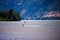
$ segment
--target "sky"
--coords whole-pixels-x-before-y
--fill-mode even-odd
[[[40,19],[46,12],[53,11],[60,11],[60,3],[59,5],[60,1],[60,0],[0,0],[0,10],[6,10],[10,8],[14,9],[14,11],[16,11],[20,13],[20,15],[22,18],[22,19],[26,20],[24,19],[33,20],[40,20]]]

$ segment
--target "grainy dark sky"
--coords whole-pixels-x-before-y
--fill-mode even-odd
[[[36,18],[40,19],[40,17],[46,13],[46,12],[54,10],[57,11],[55,10],[60,10],[60,3],[59,5],[60,1],[58,0],[0,0],[0,10],[6,10],[10,8],[13,8],[15,10],[13,11],[18,11],[24,20],[25,19],[36,19]]]

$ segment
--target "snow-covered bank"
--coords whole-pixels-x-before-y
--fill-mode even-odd
[[[21,25],[25,23],[23,22],[26,22],[26,25],[53,25],[51,24],[55,25],[59,25],[60,24],[60,20],[23,20],[19,21],[0,21],[0,25],[1,27],[2,25],[1,24],[9,24],[10,27],[10,23],[11,24],[15,25],[14,24],[20,25],[19,24]]]
[[[12,21],[12,22],[0,22],[0,39],[9,40],[9,39],[12,39],[12,40],[58,40],[60,36],[60,21],[58,20],[58,21],[54,20],[53,21],[50,20],[50,21],[46,20],[45,21],[43,20],[43,21],[39,20],[37,21],[37,20],[22,20],[22,21],[16,21],[14,22]],[[25,23],[24,23],[25,22]],[[24,24],[24,25],[23,25]]]

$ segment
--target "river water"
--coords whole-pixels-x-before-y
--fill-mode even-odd
[[[44,21],[38,20],[39,21],[35,20],[23,20],[21,21],[17,21],[13,22],[15,21],[9,22],[11,21],[8,22],[4,21],[3,23],[1,20],[0,25],[0,40],[60,40],[60,21],[58,20],[51,20],[53,21],[49,20],[51,21],[45,20],[46,21],[42,20]]]

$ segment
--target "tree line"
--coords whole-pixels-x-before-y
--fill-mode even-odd
[[[10,8],[11,9],[5,10],[0,10],[0,21],[20,21],[21,19],[20,14],[19,13],[14,11],[14,10]]]

